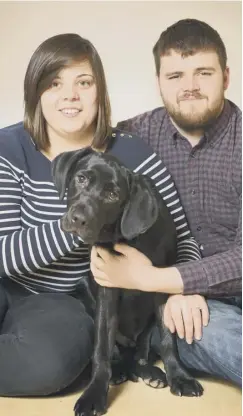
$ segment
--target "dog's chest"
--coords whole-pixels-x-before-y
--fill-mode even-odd
[[[125,338],[132,341],[136,341],[139,334],[143,331],[146,326],[148,322],[150,317],[154,314],[154,294],[150,293],[146,293],[138,291],[128,290],[122,290],[121,293],[121,297],[119,302],[118,317],[118,328],[119,334],[118,339],[122,344],[126,343]],[[121,334],[124,339],[122,343],[121,338]]]

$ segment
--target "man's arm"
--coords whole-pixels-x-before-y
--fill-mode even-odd
[[[242,218],[240,210],[238,227],[235,240],[232,244],[231,248],[223,253],[219,253],[209,257],[200,260],[178,265],[177,268],[180,273],[184,285],[183,293],[186,294],[200,293],[209,296],[228,296],[241,293],[242,287]]]
[[[161,292],[171,294],[198,294],[210,296],[225,296],[236,295],[241,292],[241,250],[236,240],[233,248],[225,252],[200,260],[193,261],[167,268],[158,268],[154,267],[146,256],[134,248],[124,245],[116,245],[114,249],[124,255],[122,256],[114,256],[104,249],[99,247],[92,249],[91,258],[91,269],[97,283],[103,286],[112,287],[116,287],[153,292]]]
[[[191,294],[198,293],[209,296],[226,296],[241,294],[242,287],[241,266],[242,251],[241,246],[239,246],[225,252],[197,261],[179,265],[177,267],[183,282],[183,294]]]
[[[214,255],[200,260],[187,262],[186,264],[177,264],[176,268],[180,276],[183,283],[183,294],[190,294],[198,293],[209,296],[222,296],[241,293],[242,283],[242,279],[241,262],[242,258],[241,217],[240,211],[238,228],[235,240],[231,242],[227,251],[220,253]],[[152,116],[152,112],[148,112],[118,123],[118,128],[123,129],[138,134],[149,142],[149,130],[150,120]],[[152,117],[163,117],[163,111],[160,109],[156,109]],[[179,287],[174,286],[174,290],[178,290],[178,292],[172,291],[167,293],[179,293]],[[165,268],[161,273],[161,278],[167,275]],[[238,170],[239,163],[235,163],[235,168]],[[168,273],[171,275],[171,269]],[[234,174],[233,179],[237,176]],[[173,274],[176,274],[175,269]]]

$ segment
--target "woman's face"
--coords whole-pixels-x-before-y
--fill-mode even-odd
[[[50,138],[54,134],[63,137],[75,137],[80,138],[84,135],[89,134],[95,130],[96,118],[98,109],[97,104],[97,89],[91,66],[88,61],[81,61],[61,70],[53,81],[51,86],[41,96],[41,104],[43,115],[46,121],[47,128],[47,132]]]

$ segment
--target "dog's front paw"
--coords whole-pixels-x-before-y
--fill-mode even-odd
[[[195,397],[201,396],[203,393],[203,388],[200,383],[196,380],[192,378],[178,377],[177,377],[173,379],[172,378],[171,387],[170,389],[172,394],[180,396]]]
[[[107,392],[102,389],[100,385],[92,385],[86,390],[76,403],[74,408],[75,416],[101,416],[107,412]]]
[[[112,375],[110,381],[110,385],[118,385],[125,382],[129,379],[129,374],[125,364],[123,361],[119,361],[117,362],[113,362],[111,367],[112,369]]]
[[[137,377],[142,378],[145,383],[146,384],[151,387],[156,388],[162,388],[166,387],[168,383],[167,382],[166,374],[158,367],[152,365],[146,362],[144,363],[140,362],[136,362],[136,363],[134,367],[134,371]]]

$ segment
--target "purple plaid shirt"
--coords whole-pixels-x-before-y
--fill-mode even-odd
[[[198,293],[210,296],[227,296],[239,294],[241,290],[241,143],[242,139],[241,120],[241,110],[229,100],[225,100],[224,109],[216,121],[205,132],[198,145],[193,148],[186,138],[182,137],[172,123],[166,109],[162,107],[119,123],[118,128],[135,133],[144,139],[162,159],[173,177],[181,198],[193,236],[199,243],[203,259],[176,265],[182,276],[184,287],[184,294]]]

